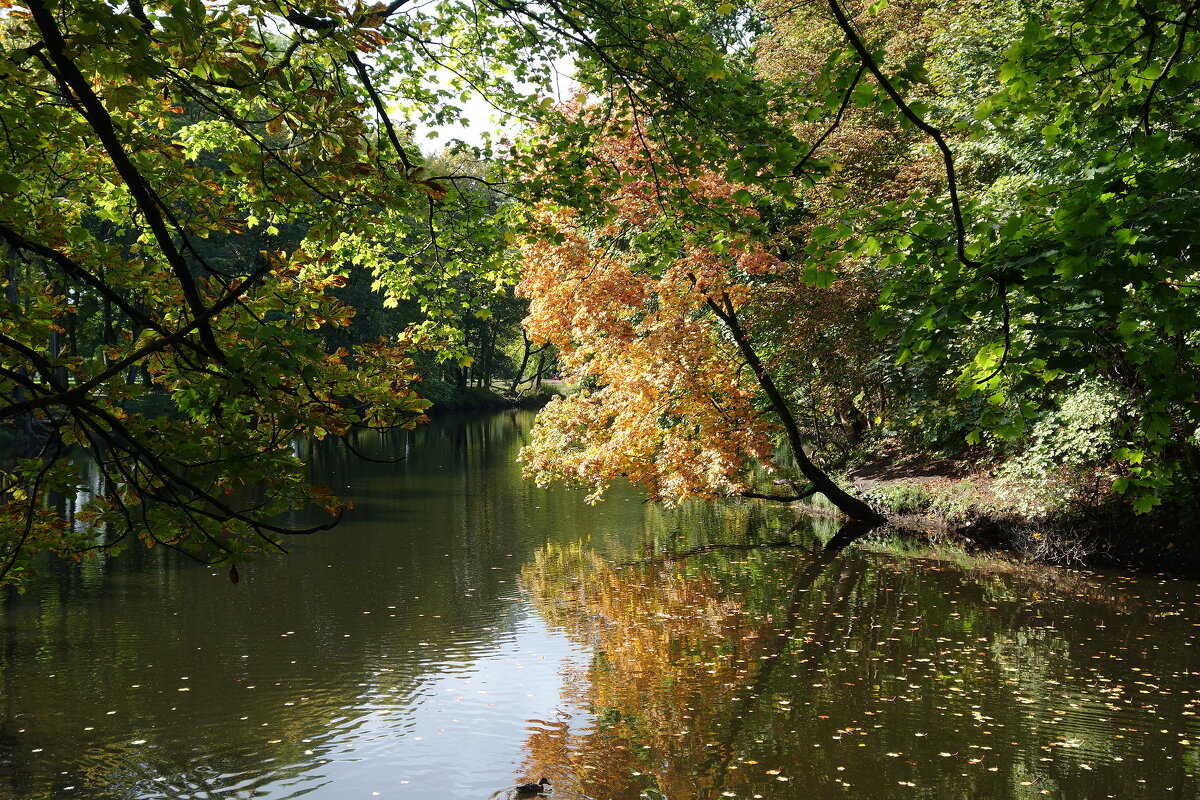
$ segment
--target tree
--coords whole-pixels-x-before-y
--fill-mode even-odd
[[[615,60],[594,56],[585,75],[593,108],[529,146],[536,158],[558,164],[527,179],[539,196],[581,213],[567,223],[593,236],[621,217],[605,207],[631,183],[624,170],[651,177],[655,199],[673,211],[692,202],[685,176],[709,171],[740,187],[768,220],[799,212],[791,233],[771,244],[798,268],[786,281],[774,276],[776,302],[739,309],[724,324],[733,343],[739,330],[770,363],[772,383],[802,397],[825,397],[850,430],[865,423],[857,402],[878,403],[870,410],[957,436],[958,447],[985,439],[1003,453],[1039,420],[1049,420],[1080,391],[1133,399],[1113,406],[1111,444],[1097,462],[1119,472],[1113,486],[1146,511],[1182,478],[1196,485],[1193,263],[1196,50],[1193,9],[1079,5],[1025,8],[1007,4],[864,6],[833,0],[819,6],[763,5],[771,33],[755,64],[717,47],[700,10],[670,9],[642,31],[620,30],[659,59],[630,77]],[[891,365],[860,343],[840,374],[779,353],[783,318],[797,320],[795,300],[812,287],[833,284],[876,308],[875,323]],[[611,126],[624,129],[642,152],[633,170],[606,163],[596,142]],[[676,245],[640,234],[627,242],[610,234],[636,258],[653,261]],[[685,65],[678,48],[685,42],[699,54]],[[630,11],[612,24],[630,25],[640,12]],[[792,52],[771,49],[771,42],[791,42]],[[648,263],[645,275],[658,276],[663,264]]]
[[[234,6],[208,6],[196,0],[119,3],[4,0],[0,178],[6,281],[0,417],[22,427],[37,451],[4,474],[5,510],[0,572],[11,580],[26,575],[30,556],[44,548],[74,555],[115,550],[132,532],[212,561],[236,562],[259,550],[277,549],[286,530],[269,521],[281,510],[315,502],[333,513],[343,507],[318,488],[308,487],[286,445],[290,435],[340,433],[352,425],[411,424],[424,406],[413,392],[407,341],[325,354],[319,328],[344,325],[350,313],[331,293],[350,277],[369,272],[390,303],[415,302],[426,321],[409,338],[424,344],[446,340],[465,357],[454,330],[476,279],[502,284],[506,268],[503,229],[481,224],[490,215],[465,184],[490,185],[479,172],[432,173],[409,138],[408,121],[446,125],[462,118],[456,104],[472,90],[531,121],[556,115],[544,99],[555,57],[574,47],[583,73],[620,88],[648,120],[672,107],[639,100],[646,85],[662,89],[696,122],[724,118],[723,93],[696,92],[721,75],[724,55],[711,30],[734,42],[737,28],[722,10],[629,4],[442,4],[432,7],[254,0]],[[71,448],[90,450],[107,477],[85,511],[68,523],[53,498],[76,490]],[[226,493],[256,494],[258,499],[233,502]],[[149,400],[167,414],[144,413]],[[716,150],[732,145],[717,135]]]
[[[864,198],[872,179],[847,168],[834,182],[842,194],[858,192],[858,207],[826,215],[807,243],[810,260],[831,265],[867,261],[882,278],[878,327],[899,337],[898,360],[953,376],[961,415],[971,421],[970,441],[986,440],[1001,447],[1055,416],[1080,391],[1125,396],[1132,404],[1112,406],[1112,446],[1099,459],[1120,473],[1112,485],[1142,511],[1153,507],[1183,479],[1196,497],[1196,311],[1194,291],[1196,120],[1197,44],[1191,5],[1058,4],[1029,6],[984,2],[942,7],[905,6],[908,24],[882,25],[872,9],[830,0],[821,13],[780,9],[780,22],[796,16],[813,24],[799,36],[823,61],[819,73],[795,89],[829,109],[822,138],[825,163],[852,167],[852,151],[836,142],[857,115],[893,120],[915,161],[925,164],[924,177],[901,193]],[[912,47],[914,30],[923,41]]]
[[[790,270],[751,233],[759,225],[746,189],[706,171],[669,171],[630,126],[619,119],[595,138],[591,157],[627,178],[597,187],[612,214],[600,223],[590,222],[580,209],[543,203],[522,243],[523,277],[518,290],[532,299],[527,325],[535,339],[554,344],[568,379],[586,387],[577,394],[554,402],[542,412],[523,457],[538,480],[557,478],[592,487],[593,500],[619,475],[645,487],[653,500],[731,495],[764,496],[751,490],[749,473],[758,463],[776,469],[772,439],[782,440],[809,488],[771,498],[792,501],[820,491],[855,520],[879,520],[879,516],[861,501],[843,492],[809,457],[794,413],[742,321],[745,310]],[[671,202],[662,186],[686,186],[686,203]],[[769,425],[762,411],[771,411],[777,423]]]
[[[454,186],[477,177],[427,172],[405,129],[391,120],[380,86],[415,119],[453,122],[459,114],[451,102],[471,82],[501,98],[517,96],[492,77],[491,62],[501,60],[522,79],[540,75],[528,31],[495,14],[484,24],[464,18],[450,3],[432,12],[400,12],[400,4],[349,7],[320,1],[307,8],[269,1],[213,6],[198,1],[117,3],[4,0],[0,98],[0,227],[7,287],[0,315],[0,417],[25,430],[31,451],[0,475],[0,577],[17,581],[29,575],[31,556],[46,549],[77,557],[115,550],[135,536],[214,562],[236,563],[258,552],[279,550],[289,529],[276,522],[280,511],[313,505],[336,517],[347,505],[308,481],[290,442],[295,435],[339,435],[357,426],[415,425],[427,404],[414,391],[413,342],[435,340],[439,321],[462,310],[447,275],[427,272],[424,251],[445,246],[440,220],[457,201]],[[325,352],[322,329],[347,325],[352,311],[333,295],[355,269],[375,274],[394,303],[412,297],[431,324],[409,337]],[[57,499],[78,493],[77,459],[92,458],[104,476],[83,509],[69,521]],[[476,249],[489,249],[490,228],[475,225]],[[100,325],[80,313],[101,311]],[[426,222],[418,245],[410,234]]]

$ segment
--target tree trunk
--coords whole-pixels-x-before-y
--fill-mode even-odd
[[[520,385],[524,380],[525,374],[532,352],[532,343],[528,336],[528,332],[521,325],[522,343],[522,355],[520,363],[515,373],[511,386],[511,392],[514,396],[517,395]]]
[[[479,376],[479,387],[490,389],[494,370],[495,333],[491,325],[484,324],[481,334],[481,352]]]
[[[511,385],[511,394],[517,395],[522,384],[530,383],[534,391],[540,390],[542,378],[545,369],[545,352],[549,347],[549,343],[544,343],[535,349],[533,341],[528,338],[527,331],[522,327],[521,331],[523,339],[522,356]],[[534,355],[538,356],[536,369],[531,375],[526,376],[530,361]]]
[[[860,442],[869,425],[869,421],[866,415],[851,403],[847,407],[839,408],[835,411],[838,422],[850,447],[856,447]]]
[[[709,297],[706,302],[727,327],[743,357],[751,368],[761,389],[784,428],[790,450],[801,472],[817,491],[824,495],[841,511],[852,519],[861,521],[881,523],[886,520],[863,501],[849,494],[836,485],[830,477],[810,460],[804,450],[802,437],[794,416],[738,321],[733,305],[727,296],[723,296],[721,305]]]
[[[543,379],[546,369],[545,364],[545,354],[544,350],[538,356],[537,371],[535,375],[534,388],[535,391],[541,391]]]
[[[10,306],[11,313],[18,314],[21,307],[21,299],[18,294],[16,268],[16,251],[11,251],[11,256],[6,266],[6,298]],[[26,443],[32,442],[34,438],[33,417],[31,412],[25,412],[20,414],[15,418],[14,423]],[[26,388],[18,382],[14,387],[13,398],[14,403],[22,403],[26,398]],[[22,377],[28,373],[26,367],[21,367],[16,370]]]

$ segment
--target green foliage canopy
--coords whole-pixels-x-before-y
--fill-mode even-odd
[[[35,553],[47,549],[70,555],[112,551],[137,536],[214,562],[235,563],[257,552],[283,549],[280,512],[310,506],[337,516],[347,505],[308,481],[290,443],[295,434],[339,435],[356,426],[414,425],[427,405],[414,390],[413,347],[436,338],[464,311],[455,278],[464,272],[494,284],[505,267],[501,233],[481,221],[490,211],[476,190],[483,178],[458,169],[431,175],[402,122],[454,123],[460,97],[473,86],[508,104],[525,97],[497,77],[506,71],[527,82],[545,77],[554,48],[532,40],[529,31],[497,9],[485,20],[474,19],[464,3],[401,11],[402,3],[361,5],[249,2],[212,5],[193,0],[127,3],[5,0],[0,6],[0,234],[6,291],[0,302],[0,414],[27,452],[0,470],[0,577],[20,581]],[[372,274],[392,304],[411,297],[429,323],[399,339],[327,352],[325,330],[347,325],[353,311],[335,296],[352,271]],[[80,453],[99,470],[73,516],[63,498],[80,494]]]

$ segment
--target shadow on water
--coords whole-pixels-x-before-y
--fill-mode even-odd
[[[826,544],[824,549],[826,553],[835,554],[845,549],[864,537],[881,527],[878,523],[873,523],[857,521],[846,521],[838,531]]]

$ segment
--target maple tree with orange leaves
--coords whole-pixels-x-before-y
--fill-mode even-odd
[[[542,412],[523,456],[529,473],[543,483],[555,479],[591,488],[590,500],[598,499],[612,480],[621,476],[646,489],[651,499],[664,502],[735,495],[794,501],[820,491],[853,519],[877,519],[870,507],[843,492],[807,457],[795,417],[741,323],[739,314],[791,268],[768,249],[750,191],[708,170],[678,170],[640,136],[636,126],[616,123],[596,145],[592,155],[621,178],[605,184],[604,197],[611,214],[596,223],[581,209],[544,202],[533,211],[521,247],[523,277],[517,291],[532,301],[526,325],[535,339],[552,343],[559,352],[565,378],[584,387],[576,394],[554,401]],[[753,473],[758,468],[787,475],[774,445],[784,441],[808,486],[783,495],[755,492]]]

